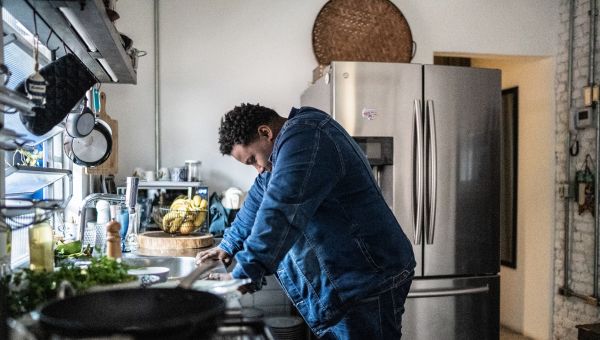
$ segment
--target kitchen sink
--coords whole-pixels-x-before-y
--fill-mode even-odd
[[[169,272],[168,279],[176,279],[184,277],[193,271],[196,267],[195,257],[182,257],[160,256],[124,256],[121,261],[133,267],[165,267],[169,268]]]

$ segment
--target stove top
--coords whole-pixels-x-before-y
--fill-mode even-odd
[[[269,329],[263,321],[263,313],[259,310],[250,308],[248,309],[228,309],[225,314],[225,316],[221,322],[212,338],[214,340],[238,339],[241,340],[273,340],[274,338]]]

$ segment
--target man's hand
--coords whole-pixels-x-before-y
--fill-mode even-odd
[[[216,259],[220,260],[227,266],[232,262],[232,256],[222,249],[218,247],[214,247],[205,251],[198,252],[196,256],[196,263],[198,264],[205,260],[210,259]]]

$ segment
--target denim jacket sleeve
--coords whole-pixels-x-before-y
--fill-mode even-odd
[[[243,249],[243,243],[250,234],[255,220],[256,213],[260,206],[263,198],[264,189],[268,180],[268,177],[263,175],[259,175],[250,189],[244,202],[241,208],[237,214],[230,228],[226,228],[224,235],[219,247],[228,253],[234,255],[238,252]]]
[[[273,151],[273,167],[272,174],[259,209],[257,211],[252,232],[244,243],[244,249],[236,255],[237,264],[232,273],[233,278],[249,278],[259,283],[263,276],[274,273],[280,262],[302,234],[310,219],[344,173],[341,155],[336,145],[323,127],[329,120],[315,121],[300,120],[284,127],[277,138]]]

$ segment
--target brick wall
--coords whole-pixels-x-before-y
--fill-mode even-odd
[[[563,284],[564,234],[565,230],[564,221],[564,202],[556,191],[556,219],[554,277],[554,285],[553,338],[558,339],[577,339],[576,325],[600,321],[600,309],[574,297],[566,298],[556,293]],[[566,159],[568,155],[566,143],[568,139],[568,116],[569,107],[568,92],[568,49],[570,0],[560,0],[560,16],[559,47],[557,57],[557,70],[555,86],[556,100],[556,172],[557,188],[567,181]],[[572,226],[571,279],[570,288],[579,293],[591,295],[593,291],[593,239],[594,219],[590,213],[577,214],[577,204],[571,203],[573,221]],[[589,46],[589,0],[575,1],[573,73],[573,107],[583,106],[583,87],[588,84]],[[579,133],[580,147],[579,155],[572,158],[572,177],[576,168],[580,169],[588,152],[595,159],[595,129],[587,129]],[[600,55],[597,42],[596,68],[600,68]]]

